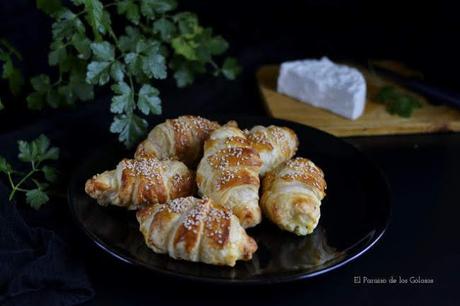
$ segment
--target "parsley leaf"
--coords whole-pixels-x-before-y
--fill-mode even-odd
[[[60,1],[61,0],[36,0],[36,4],[38,9],[51,16],[55,15],[61,8],[62,10],[62,5]]]
[[[129,147],[133,146],[135,144],[139,141],[141,137],[145,135],[148,123],[143,119],[134,114],[122,115],[116,116],[109,130],[113,133],[119,133],[119,140]]]
[[[115,113],[120,114],[124,112],[127,112],[133,108],[133,96],[131,88],[124,82],[119,83],[111,86],[112,90],[118,95],[113,96],[111,106],[111,112]]]
[[[128,20],[135,24],[139,24],[140,15],[139,10],[139,6],[132,0],[123,0],[117,3],[117,10],[118,14],[124,14]]]
[[[12,171],[12,167],[4,157],[0,156],[0,172],[6,173],[6,174],[11,172]]]
[[[160,18],[153,23],[153,31],[160,34],[161,39],[167,42],[170,42],[172,38],[176,35],[177,31],[175,24],[171,21],[165,18]]]
[[[113,61],[114,59],[114,48],[109,42],[105,41],[101,42],[99,42],[91,43],[90,47],[94,55],[94,58],[99,61]]]
[[[162,111],[160,98],[158,97],[159,91],[155,88],[145,83],[141,88],[139,92],[139,96],[137,104],[140,111],[146,115],[150,113],[155,114],[161,114]]]
[[[28,204],[30,204],[31,207],[35,209],[39,209],[42,205],[49,201],[49,198],[47,194],[43,191],[37,188],[38,189],[33,189],[26,192],[26,200]]]
[[[4,106],[1,99],[0,100],[0,111],[4,109]]]
[[[241,72],[241,68],[238,64],[237,60],[233,58],[229,57],[224,61],[224,63],[222,68],[222,72],[224,76],[228,79],[232,80],[236,78],[237,75]]]
[[[106,61],[93,61],[88,65],[86,77],[86,81],[91,84],[105,85],[109,80],[110,78],[110,67],[111,63]]]
[[[400,90],[393,86],[384,86],[378,93],[375,98],[377,102],[385,104],[386,109],[388,113],[402,117],[406,118],[410,117],[415,109],[423,107],[420,100],[414,96],[406,93]]]
[[[42,171],[46,180],[50,182],[56,182],[58,175],[57,171],[54,167],[48,166],[43,166]]]

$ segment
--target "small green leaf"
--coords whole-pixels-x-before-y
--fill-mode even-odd
[[[118,45],[121,51],[126,52],[130,52],[135,51],[136,46],[138,43],[143,37],[140,33],[138,29],[130,26],[129,26],[125,28],[126,35],[121,36],[119,39],[119,43]]]
[[[84,4],[87,13],[86,18],[91,27],[93,31],[94,36],[97,40],[101,38],[100,34],[104,34],[109,31],[109,26],[108,21],[104,17],[104,13],[103,4],[98,0],[82,0],[81,3]]]
[[[95,84],[104,85],[109,81],[110,77],[109,73],[110,71],[110,66],[111,62],[104,61],[100,62],[98,61],[94,61],[89,64],[87,68],[86,81],[91,84]]]
[[[159,33],[162,40],[167,41],[165,42],[170,42],[172,39],[176,34],[177,30],[175,24],[169,20],[165,18],[163,18],[156,20],[153,24],[153,29],[155,33]]]
[[[58,91],[59,90],[54,89],[50,89],[46,94],[46,100],[49,106],[50,106],[53,108],[57,108],[62,105],[63,105],[63,102],[62,97]]]
[[[221,36],[217,36],[210,39],[207,45],[207,47],[212,55],[219,55],[225,52],[228,48],[228,44],[226,40],[224,40]]]
[[[61,45],[60,44],[57,48],[57,49],[51,51],[48,56],[48,62],[50,66],[54,66],[60,63],[66,59],[67,57],[67,52],[65,47]]]
[[[91,43],[90,47],[93,52],[94,56],[97,61],[113,61],[114,59],[114,48],[109,42],[105,41],[101,42],[99,42]]]
[[[73,73],[70,77],[70,81],[69,85],[71,86],[73,92],[79,99],[83,101],[87,101],[93,99],[94,97],[94,90],[93,85],[89,84],[85,81],[85,79],[84,75],[74,74]]]
[[[410,117],[415,109],[422,107],[422,104],[419,99],[400,90],[393,86],[388,85],[381,88],[375,98],[377,102],[385,104],[386,109],[388,113],[402,117],[406,118]]]
[[[31,79],[31,84],[34,90],[35,90],[40,93],[45,93],[50,90],[50,81],[49,76],[43,74],[39,74],[41,75],[36,76]]]
[[[165,57],[161,54],[155,50],[151,50],[143,59],[142,66],[144,72],[148,77],[153,78],[151,77],[158,79],[165,79],[167,75],[166,68]]]
[[[37,158],[37,147],[25,141],[19,139],[18,144],[19,152],[18,156],[19,160],[23,161],[24,162],[28,162],[35,161]]]
[[[187,38],[190,38],[198,34],[203,30],[201,26],[199,24],[198,19],[196,15],[190,12],[184,12],[177,14],[173,17],[174,21],[178,23],[179,30],[181,34]]]
[[[11,164],[9,164],[7,160],[4,157],[0,156],[0,172],[2,172],[6,174],[9,173],[13,170]]]
[[[141,137],[145,135],[148,124],[145,120],[133,114],[125,115],[116,116],[109,130],[113,133],[119,133],[119,141],[123,142],[128,148],[135,144],[139,141]]]
[[[42,110],[45,105],[44,95],[38,92],[32,92],[26,99],[28,108],[32,110]]]
[[[132,110],[134,102],[132,101],[133,97],[131,89],[125,82],[120,82],[117,84],[111,86],[112,90],[117,94],[113,96],[111,106],[111,112],[120,114],[129,110]]]
[[[118,82],[123,81],[124,75],[123,64],[117,61],[111,65],[110,72],[112,79]]]
[[[241,68],[235,58],[228,57],[224,62],[222,69],[222,72],[226,78],[231,80],[235,79],[237,75],[241,72]]]
[[[140,111],[146,115],[150,113],[155,114],[161,114],[162,110],[161,105],[161,101],[159,97],[159,91],[155,88],[145,83],[141,88],[138,95],[139,96],[137,104]]]
[[[42,171],[44,175],[46,180],[52,183],[57,181],[58,175],[57,170],[53,167],[47,166],[43,166],[42,169]]]
[[[193,61],[193,60],[197,60],[197,54],[195,48],[196,50],[197,45],[196,43],[190,40],[188,40],[183,37],[177,37],[172,40],[172,44],[171,44],[176,54],[184,56],[187,59]]]
[[[181,88],[185,87],[193,83],[194,79],[194,75],[192,71],[191,70],[184,67],[175,71],[174,76],[177,86]]]
[[[72,40],[72,44],[78,52],[78,58],[81,59],[86,60],[90,58],[91,54],[91,48],[90,46],[91,42],[85,35],[78,33],[77,33],[73,35]]]
[[[4,109],[4,106],[0,97],[0,111]]]
[[[51,16],[55,16],[55,15],[62,7],[60,0],[36,0],[36,4],[38,9]]]
[[[10,91],[15,95],[18,95],[24,83],[23,77],[21,71],[15,67],[14,66],[11,57],[7,54],[5,63],[3,65],[3,73],[2,75],[3,79],[7,79],[9,84]]]
[[[124,0],[117,3],[117,10],[118,14],[124,14],[128,20],[137,25],[139,22],[140,16],[139,9],[138,5],[131,0]]]
[[[35,209],[39,209],[42,205],[49,201],[49,198],[47,194],[43,191],[37,188],[26,192],[26,201],[31,207]]]
[[[156,13],[161,14],[165,13],[169,11],[174,10],[177,6],[177,2],[174,0],[145,0],[141,1],[141,14],[149,18],[154,18],[156,17]]]

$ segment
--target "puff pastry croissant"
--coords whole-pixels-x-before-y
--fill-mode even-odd
[[[151,159],[132,160],[126,159],[122,160],[117,166],[115,170],[107,171],[94,176],[86,182],[85,189],[86,193],[96,200],[100,205],[105,206],[111,204],[133,210],[147,204],[165,203],[169,200],[185,196],[191,195],[195,190],[193,173],[181,162],[170,160],[159,161],[153,158]]]
[[[258,152],[263,163],[260,173],[263,177],[267,172],[272,170],[282,163],[292,158],[297,150],[298,144],[298,138],[294,131],[286,127],[280,127],[272,125],[268,127],[260,126],[253,127],[247,134],[248,139],[250,140],[254,148]]]
[[[215,206],[210,199],[199,199],[191,197],[176,199],[165,204],[153,205],[139,210],[136,215],[147,246],[157,253],[166,253],[173,258],[205,263],[209,264],[234,266],[237,260],[250,260],[257,249],[257,244],[252,238],[248,236],[236,217],[229,210]]]
[[[252,147],[250,142],[239,128],[231,124],[227,124],[213,132],[210,137],[205,143],[203,157],[198,167],[196,178],[200,193],[209,197],[215,202],[231,210],[238,218],[245,229],[254,226],[261,222],[261,213],[259,205],[259,197],[258,192],[260,184],[259,177],[259,173],[262,163],[258,153]]]
[[[162,160],[170,158],[180,160],[190,167],[196,166],[202,154],[203,143],[209,136],[211,132],[220,126],[217,122],[213,122],[201,117],[187,115],[189,116],[181,116],[175,119],[169,119],[153,128],[146,139],[139,144],[135,153],[135,158],[155,157]]]
[[[264,213],[268,218],[282,229],[301,235],[306,235],[313,232],[318,223],[320,216],[320,209],[321,201],[325,195],[326,184],[322,170],[309,160],[304,158],[299,157],[285,163],[276,168],[272,171],[267,173],[263,180],[263,191],[261,201],[261,207]]]

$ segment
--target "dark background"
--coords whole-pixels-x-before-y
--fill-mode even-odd
[[[96,248],[70,222],[65,199],[57,198],[36,212],[19,203],[22,214],[30,224],[53,229],[71,245],[76,255],[86,261],[88,272],[96,290],[96,299],[87,305],[213,305],[217,304],[296,305],[350,304],[359,305],[458,305],[460,282],[458,276],[460,254],[458,232],[460,172],[460,134],[347,138],[349,142],[363,150],[382,168],[388,178],[393,195],[393,216],[388,231],[372,250],[357,261],[339,270],[310,281],[268,288],[252,287],[217,287],[174,281],[124,265]],[[183,1],[178,8],[192,10],[198,14],[202,23],[211,26],[231,43],[230,54],[238,58],[245,69],[239,79],[233,82],[209,77],[200,78],[191,88],[177,89],[166,82],[161,92],[166,116],[182,113],[265,115],[255,82],[254,73],[260,65],[295,59],[327,55],[334,60],[348,60],[366,63],[368,59],[396,59],[422,71],[428,81],[454,89],[458,88],[460,20],[457,8],[449,1],[410,2],[406,1],[240,1]],[[64,111],[46,110],[37,113],[23,112],[25,103],[21,99],[8,101],[6,110],[0,112],[0,153],[14,160],[17,139],[32,139],[44,131],[54,143],[62,148],[61,169],[65,169],[62,182],[65,187],[69,173],[91,149],[108,141],[116,142],[116,136],[107,131],[112,118],[108,108],[109,101],[102,91],[95,102],[83,103],[74,109]],[[14,1],[0,0],[0,36],[10,40],[24,56],[23,69],[28,77],[47,70],[47,58],[51,21],[35,8],[35,1],[18,0]],[[388,277],[392,275],[405,277],[416,276],[434,278],[436,284],[399,286],[353,285],[353,276]],[[5,83],[0,83],[3,92]]]

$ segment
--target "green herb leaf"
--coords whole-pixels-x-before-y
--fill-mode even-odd
[[[42,169],[42,171],[44,175],[46,180],[52,183],[57,181],[58,175],[56,168],[48,166],[43,166]]]
[[[177,6],[177,2],[174,0],[144,0],[142,1],[141,2],[141,13],[145,16],[149,18],[155,18],[156,14],[154,13],[162,14],[175,9]]]
[[[4,109],[4,106],[0,97],[0,111]]]
[[[410,117],[415,109],[422,107],[421,101],[417,98],[411,95],[407,94],[393,86],[384,86],[378,93],[375,98],[377,102],[385,104],[386,109],[388,113],[402,117],[406,118]]]
[[[198,57],[195,49],[198,45],[194,42],[185,38],[186,37],[179,36],[181,37],[177,37],[172,40],[171,44],[176,54],[181,55],[187,59],[193,61],[198,59]]]
[[[45,93],[50,90],[50,81],[49,76],[43,74],[39,74],[41,75],[36,76],[31,79],[31,84],[34,90],[35,90],[40,93]]]
[[[212,55],[219,55],[223,53],[228,49],[228,45],[227,41],[220,36],[214,36],[216,37],[212,37],[209,41],[207,47]]]
[[[161,101],[159,97],[159,91],[155,88],[145,83],[141,88],[139,92],[139,96],[137,105],[141,112],[148,116],[149,113],[156,114],[161,114],[162,110],[161,105]]]
[[[24,80],[21,71],[15,67],[14,68],[13,62],[10,55],[7,54],[5,58],[6,58],[6,60],[3,65],[3,71],[2,78],[8,80],[9,87],[11,92],[15,95],[18,95],[24,83]]]
[[[196,15],[190,12],[184,12],[176,14],[173,18],[173,20],[178,23],[179,30],[182,35],[187,38],[191,38],[196,35],[200,33],[203,29],[202,28],[199,24],[198,19]]]
[[[92,42],[90,46],[96,61],[113,61],[114,59],[114,48],[109,42],[105,41],[101,42],[97,42],[93,43]]]
[[[11,164],[9,164],[7,160],[4,157],[0,156],[0,172],[2,172],[6,174],[9,173],[13,170]]]
[[[144,72],[148,77],[152,78],[161,79],[165,79],[167,75],[166,68],[165,57],[156,50],[152,49],[143,59],[142,63],[142,67]]]
[[[111,87],[112,89],[117,95],[113,96],[111,106],[111,112],[115,113],[120,114],[124,112],[132,111],[133,105],[134,104],[133,99],[133,95],[130,87],[124,82],[120,82]]]
[[[80,33],[75,33],[72,37],[71,43],[78,52],[79,53],[77,57],[80,59],[86,60],[90,58],[91,54],[91,49],[90,44],[91,46],[91,41],[84,35]]]
[[[224,61],[224,63],[222,68],[222,72],[224,76],[228,79],[232,80],[236,78],[237,75],[241,72],[241,68],[238,64],[237,60],[233,58],[229,57]]]
[[[176,35],[177,31],[175,24],[171,21],[165,18],[160,18],[153,23],[153,31],[160,34],[161,39],[167,42],[170,42],[172,38]]]
[[[108,31],[110,27],[109,20],[104,16],[104,12],[102,3],[98,0],[82,0],[78,2],[80,2],[84,5],[87,13],[86,18],[91,27],[93,31],[94,36],[97,40],[101,38],[100,34],[104,34]]]
[[[124,75],[124,65],[121,63],[117,61],[111,65],[110,72],[112,79],[118,82],[123,81]]]
[[[43,191],[37,188],[26,192],[26,201],[31,207],[35,209],[39,209],[42,205],[49,201],[49,198],[47,194]]]
[[[54,160],[58,159],[59,155],[59,149],[55,147],[49,147],[50,145],[49,139],[43,134],[36,139],[30,142],[28,142],[21,140],[18,141],[19,152],[18,156],[19,160],[26,162],[40,162],[46,160]]]
[[[58,0],[36,0],[36,4],[38,9],[51,16],[54,16],[61,8],[62,10],[62,5],[60,1]]]
[[[139,117],[134,114],[124,115],[125,114],[115,117],[114,121],[111,126],[110,129],[112,133],[119,133],[119,140],[129,147],[135,144],[139,141],[141,137],[145,135],[148,123],[143,119]]]
[[[117,3],[117,10],[118,14],[124,14],[128,20],[137,25],[139,22],[140,17],[139,8],[137,4],[132,0],[124,0]]]
[[[45,105],[44,95],[40,93],[36,92],[32,92],[26,99],[28,108],[32,110],[42,110]]]
[[[86,81],[91,84],[95,84],[104,85],[109,81],[110,77],[110,66],[111,62],[103,61],[93,61],[88,65],[86,77]]]
[[[118,45],[121,51],[126,52],[131,52],[135,51],[136,47],[139,42],[143,37],[140,33],[138,29],[130,26],[129,26],[125,28],[126,35],[121,36],[119,39],[119,43]]]

